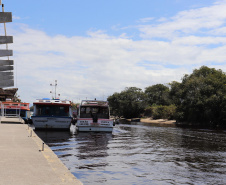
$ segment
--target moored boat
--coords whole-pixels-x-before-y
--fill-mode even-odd
[[[112,132],[113,128],[113,121],[114,120],[110,119],[110,110],[109,105],[107,101],[89,100],[82,100],[82,101],[78,109],[76,127],[78,131],[85,131],[104,132]]]
[[[32,121],[34,125],[35,129],[52,129],[65,130],[69,130],[70,128],[71,123],[72,119],[71,112],[71,103],[69,100],[65,100],[55,99],[43,98],[45,99],[39,99],[34,102],[33,101],[34,108],[34,112],[32,117]]]
[[[29,118],[29,111],[30,113],[29,103],[18,102],[14,102],[10,99],[3,102],[0,102],[0,109],[1,123],[27,123]]]

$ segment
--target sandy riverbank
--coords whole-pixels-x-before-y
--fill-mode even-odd
[[[159,119],[145,118],[133,118],[133,120],[131,119],[120,119],[119,122],[123,123],[123,122],[125,123],[128,122],[126,123],[131,122],[140,122],[153,124],[166,125],[176,125],[176,120]]]
[[[141,117],[140,122],[147,123],[162,124],[170,124],[175,125],[176,121],[177,120],[173,120],[161,119],[155,119],[155,120],[151,118],[142,118]]]

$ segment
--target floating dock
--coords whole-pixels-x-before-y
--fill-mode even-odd
[[[47,145],[43,144],[43,142],[28,125],[22,124],[0,124],[0,185],[35,185],[33,184],[42,185],[83,185],[66,167],[51,149]]]

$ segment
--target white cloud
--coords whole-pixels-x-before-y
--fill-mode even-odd
[[[134,41],[127,39],[110,37],[102,34],[101,32],[97,33],[90,33],[91,37],[74,37],[68,38],[60,35],[53,37],[48,36],[43,32],[25,27],[22,32],[15,33],[13,46],[14,52],[14,59],[17,66],[17,84],[19,88],[19,93],[22,99],[31,102],[37,98],[49,97],[52,95],[48,92],[51,90],[50,83],[54,82],[55,79],[58,80],[58,93],[62,94],[62,98],[67,98],[75,101],[86,98],[99,98],[106,97],[117,91],[120,91],[128,86],[135,86],[143,88],[154,83],[168,81],[170,74],[173,74],[172,80],[178,80],[180,77],[174,74],[174,69],[170,70],[161,67],[157,70],[153,69],[147,69],[137,64],[141,60],[152,60],[153,56],[158,54],[153,50],[150,54],[148,50],[152,50],[151,43],[143,41]],[[158,60],[161,66],[161,56]]]
[[[226,1],[222,1],[220,4],[220,2],[216,3],[209,7],[194,9],[189,10],[180,12],[175,16],[160,23],[148,25],[140,25],[139,28],[142,34],[140,35],[144,38],[156,38],[154,37],[162,38],[173,39],[178,36],[182,36],[190,34],[200,33],[205,34],[212,29],[216,30],[215,34],[217,34],[218,29],[222,30],[222,26],[224,31],[224,29],[226,21],[226,11],[225,13],[226,5]]]
[[[12,16],[12,19],[15,20],[20,20],[21,18],[17,16]]]
[[[138,21],[138,22],[145,23],[149,22],[155,19],[152,17],[146,17],[148,18],[143,18]]]

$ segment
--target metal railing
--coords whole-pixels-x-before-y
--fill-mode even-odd
[[[11,113],[13,112],[9,113],[7,112],[7,108],[8,107],[4,106],[5,105],[1,103],[1,116],[4,117],[17,117],[15,118],[20,117],[21,108],[18,106],[15,107],[14,106],[13,111],[15,111],[15,113]]]

